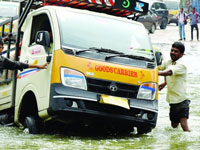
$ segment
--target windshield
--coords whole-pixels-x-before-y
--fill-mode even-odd
[[[165,1],[166,5],[169,10],[178,10],[179,9],[178,4],[178,2],[176,1]]]
[[[69,46],[75,48],[84,49],[88,49],[92,47],[111,49],[117,51],[121,52],[125,54],[143,55],[147,56],[152,57],[152,53],[149,55],[144,53],[147,48],[147,53],[152,52],[151,49],[152,49],[150,40],[149,40],[147,32],[143,26],[137,24],[133,24],[129,22],[117,20],[105,17],[85,14],[75,13],[77,12],[71,12],[59,9],[57,12],[60,28],[61,36],[61,40],[62,45]],[[141,53],[140,51],[141,48]]]
[[[17,16],[17,6],[15,5],[10,4],[6,4],[0,3],[0,17],[12,17]]]

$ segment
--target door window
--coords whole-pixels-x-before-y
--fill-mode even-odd
[[[49,50],[49,53],[52,53],[52,47],[53,41],[52,28],[48,17],[47,14],[41,14],[33,17],[32,26],[31,34],[30,45],[31,47],[31,45],[35,45],[35,41],[36,35],[38,31],[48,31],[50,38],[51,46]]]

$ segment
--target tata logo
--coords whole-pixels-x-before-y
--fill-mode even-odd
[[[115,84],[110,83],[112,84],[109,86],[110,91],[115,92],[119,89],[118,88]]]

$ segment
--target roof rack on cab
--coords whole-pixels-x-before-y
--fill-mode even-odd
[[[126,17],[132,14],[138,13],[142,14],[146,14],[148,10],[148,3],[143,2],[138,0],[44,0],[43,3],[44,1],[43,5],[51,5],[62,6],[66,6],[76,8],[91,10],[93,11],[106,13],[112,15],[124,17]]]
[[[148,9],[148,3],[138,0],[34,0],[36,3],[33,4],[32,9],[48,5],[55,6],[73,7],[74,8],[85,9],[98,12],[104,13],[116,16],[127,17],[131,15],[132,16],[134,16],[130,18],[134,20],[135,16],[139,14],[139,15],[143,15],[147,13]]]

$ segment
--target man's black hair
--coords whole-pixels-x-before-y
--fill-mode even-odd
[[[185,47],[183,43],[179,42],[174,42],[172,45],[173,48],[175,48],[179,49],[181,53],[184,53],[185,49]]]
[[[2,45],[3,47],[4,43],[1,37],[0,38],[0,45]]]

